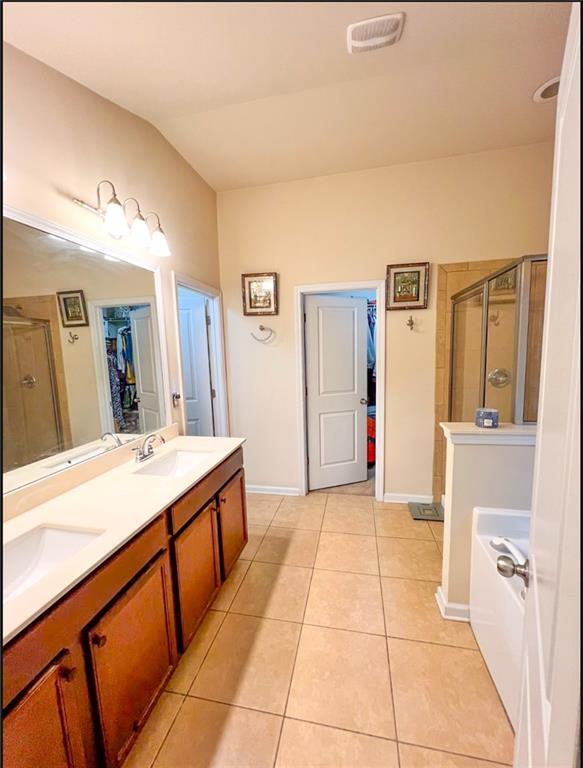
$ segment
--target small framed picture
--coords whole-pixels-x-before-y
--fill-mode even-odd
[[[273,272],[266,272],[264,273],[250,273],[242,275],[242,289],[243,311],[244,315],[274,315],[278,314],[278,296],[277,273]]]
[[[65,291],[57,292],[57,295],[63,327],[76,327],[89,325],[87,311],[83,291],[81,290],[76,290],[72,291]]]
[[[415,309],[422,309],[427,308],[429,279],[429,262],[418,263],[387,265],[386,294],[386,310]]]

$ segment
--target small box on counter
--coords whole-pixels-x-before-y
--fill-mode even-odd
[[[475,425],[484,428],[496,428],[499,424],[499,413],[498,409],[488,408],[478,408],[475,412]]]

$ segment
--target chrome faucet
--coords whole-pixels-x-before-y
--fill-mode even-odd
[[[163,445],[166,442],[162,435],[158,433],[151,433],[145,437],[141,445],[131,449],[136,452],[136,462],[140,463],[150,458],[155,454],[152,445],[153,439],[159,439]]]
[[[112,438],[114,441],[116,445],[116,447],[119,447],[123,445],[123,443],[119,436],[111,432],[105,432],[101,437],[101,441],[105,441],[108,436]]]

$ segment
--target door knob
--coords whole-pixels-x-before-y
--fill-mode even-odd
[[[181,398],[181,394],[178,392],[173,392],[172,395],[172,403],[174,408],[178,408],[179,401]]]
[[[99,635],[97,634],[92,636],[91,640],[92,644],[99,648],[101,648],[106,644],[107,640],[107,636],[105,635]]]
[[[361,404],[368,405],[369,401],[369,399],[367,398],[361,398],[360,401]]]
[[[500,555],[497,559],[497,570],[499,574],[506,578],[510,578],[515,575],[520,577],[524,582],[527,588],[529,585],[529,561],[527,558],[523,565],[518,563],[510,556],[508,555]]]

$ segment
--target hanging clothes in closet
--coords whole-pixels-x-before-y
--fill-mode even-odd
[[[125,381],[125,385],[123,404],[124,409],[131,408],[134,403],[136,396],[136,383],[133,358],[133,353],[131,333],[131,328],[128,326],[118,330],[117,335],[117,366],[119,371],[123,374]]]
[[[125,422],[122,404],[120,380],[117,365],[117,355],[111,348],[107,350],[107,359],[113,418],[116,426],[116,431],[125,426]]]

